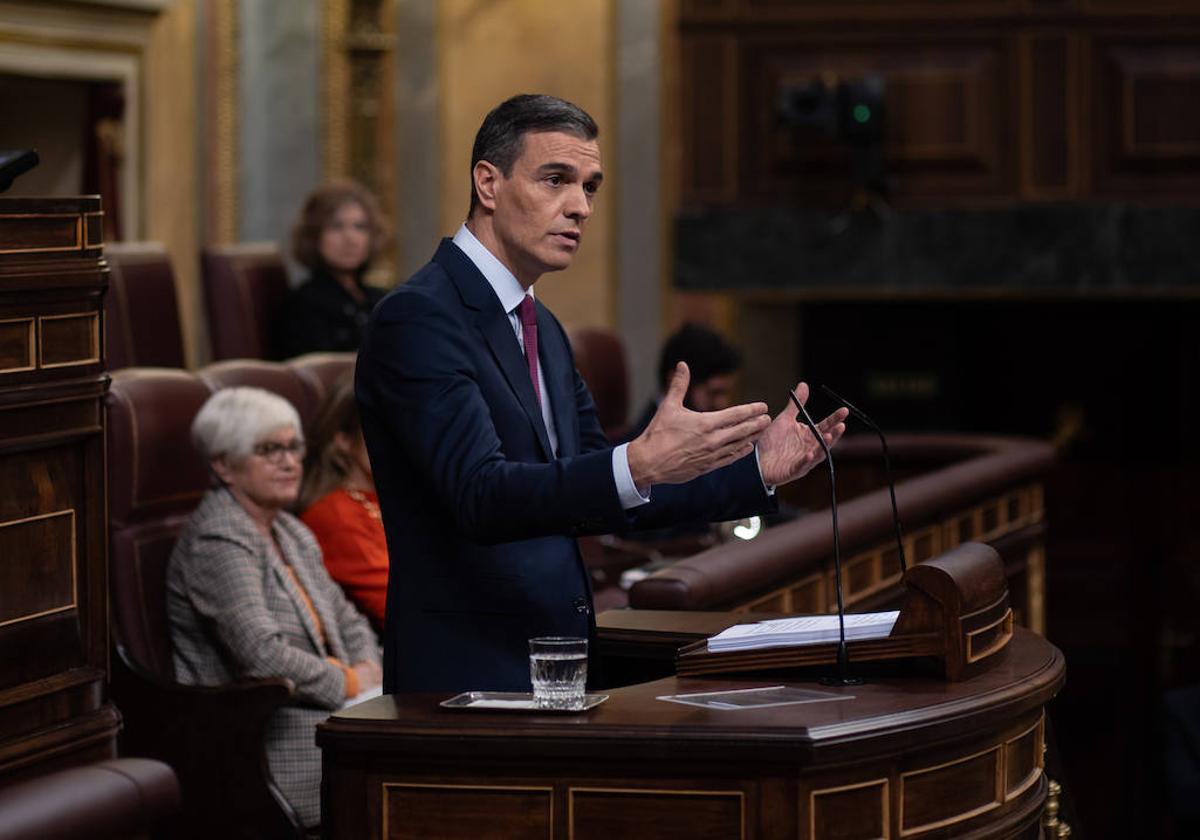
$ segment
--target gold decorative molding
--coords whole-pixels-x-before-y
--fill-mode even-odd
[[[35,317],[0,320],[0,374],[16,373],[36,370]],[[6,357],[4,345],[6,339],[11,345],[12,355]],[[24,344],[22,357],[20,345]]]
[[[898,798],[899,806],[898,820],[900,837],[906,837],[956,825],[998,808],[1005,802],[1006,784],[1005,752],[1001,743],[986,749],[934,765],[900,773]],[[969,763],[990,756],[992,760],[993,789],[991,800],[946,817],[906,828],[904,811],[905,789],[909,779]]]
[[[208,114],[211,124],[208,134],[209,182],[208,243],[229,243],[238,241],[239,219],[237,194],[238,172],[238,80],[239,74],[238,39],[238,0],[209,0],[207,6],[209,10],[210,64],[213,68],[208,99]]]
[[[576,786],[569,786],[567,790],[568,806],[567,812],[568,822],[568,840],[574,840],[574,806],[576,794],[617,794],[626,795],[726,798],[738,800],[739,813],[739,840],[746,838],[746,819],[745,794],[742,790],[697,789],[636,788]]]
[[[322,105],[323,169],[326,178],[347,174],[349,165],[347,140],[350,111],[350,64],[346,49],[349,18],[349,0],[327,0],[322,5],[322,54],[324,85]]]
[[[45,616],[69,611],[76,608],[78,601],[76,568],[78,560],[76,550],[77,543],[75,509],[64,509],[3,522],[0,522],[0,530],[22,526],[27,526],[35,522],[41,522],[65,516],[69,527],[69,553],[70,591],[69,602],[0,620],[1,627],[33,620]]]
[[[100,361],[100,324],[98,311],[39,316],[37,333],[38,347],[37,361],[39,369],[51,369],[76,366],[96,363]],[[85,355],[63,358],[59,361],[47,362],[46,332],[48,327],[47,322],[61,322],[64,326],[73,321],[82,323],[87,332],[87,346]],[[49,345],[54,349],[54,341]]]
[[[878,836],[885,839],[891,837],[889,782],[889,778],[880,778],[867,781],[827,788],[814,789],[809,792],[809,840],[820,840],[816,818],[817,804],[819,797],[876,787],[880,787],[880,826],[881,830]]]
[[[442,790],[453,790],[495,792],[527,792],[544,793],[548,795],[548,822],[550,829],[550,837],[553,837],[554,815],[554,788],[550,786],[524,785],[445,784],[441,783],[404,782],[384,782],[381,787],[382,831],[382,838],[390,837],[387,802],[389,789]]]
[[[1044,714],[1029,728],[1020,734],[1005,741],[1005,791],[1004,798],[1006,802],[1015,799],[1035,784],[1041,776],[1044,770]],[[1034,765],[1028,774],[1013,787],[1009,789],[1007,781],[1009,754],[1019,742],[1031,735],[1034,740],[1033,749]]]

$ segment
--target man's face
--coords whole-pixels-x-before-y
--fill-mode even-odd
[[[729,407],[732,403],[733,394],[736,378],[735,374],[720,374],[698,383],[693,383],[689,388],[685,400],[688,407],[696,411],[716,411]]]
[[[567,269],[580,246],[584,224],[592,213],[594,199],[603,177],[598,142],[562,132],[537,132],[524,134],[521,153],[507,178],[497,172],[494,182],[492,225],[500,252],[497,256],[527,289],[542,273]]]

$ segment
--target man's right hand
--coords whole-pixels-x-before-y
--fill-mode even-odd
[[[684,407],[683,401],[689,385],[690,375],[686,363],[679,362],[673,374],[669,388],[653,418],[643,433],[629,443],[627,455],[630,472],[636,486],[644,491],[654,484],[672,484],[683,483],[731,463],[751,453],[755,439],[770,425],[771,420],[765,403],[750,403],[712,412],[695,412]]]

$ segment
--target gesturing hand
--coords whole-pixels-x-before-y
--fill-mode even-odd
[[[758,455],[761,474],[764,482],[772,486],[778,486],[802,477],[823,460],[824,452],[808,427],[802,422],[797,422],[798,409],[790,401],[785,409],[778,415],[758,441]],[[832,447],[845,431],[844,422],[849,412],[844,408],[840,408],[817,424],[827,444]],[[806,404],[809,394],[808,386],[802,382],[796,387],[796,395],[802,404]]]
[[[630,443],[627,452],[629,468],[635,484],[644,489],[654,484],[683,483],[726,465],[750,453],[756,439],[771,422],[764,403],[739,405],[713,412],[695,412],[684,407],[683,402],[691,378],[686,363],[680,362],[676,367],[666,394],[654,416],[644,432]]]

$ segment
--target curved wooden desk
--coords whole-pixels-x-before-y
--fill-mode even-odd
[[[716,711],[654,700],[660,695],[776,684],[774,680],[670,678],[611,691],[611,700],[588,713],[566,716],[443,710],[436,705],[444,695],[387,695],[333,716],[317,730],[324,758],[323,823],[330,838],[551,838],[629,840],[636,838],[986,838],[1036,837],[1047,784],[1042,772],[1043,708],[1065,681],[1062,653],[1040,637],[1020,629],[989,672],[956,684],[919,676],[882,676],[860,686],[827,690],[854,695],[850,700],[754,710]],[[793,680],[792,684],[822,689],[812,681]]]

